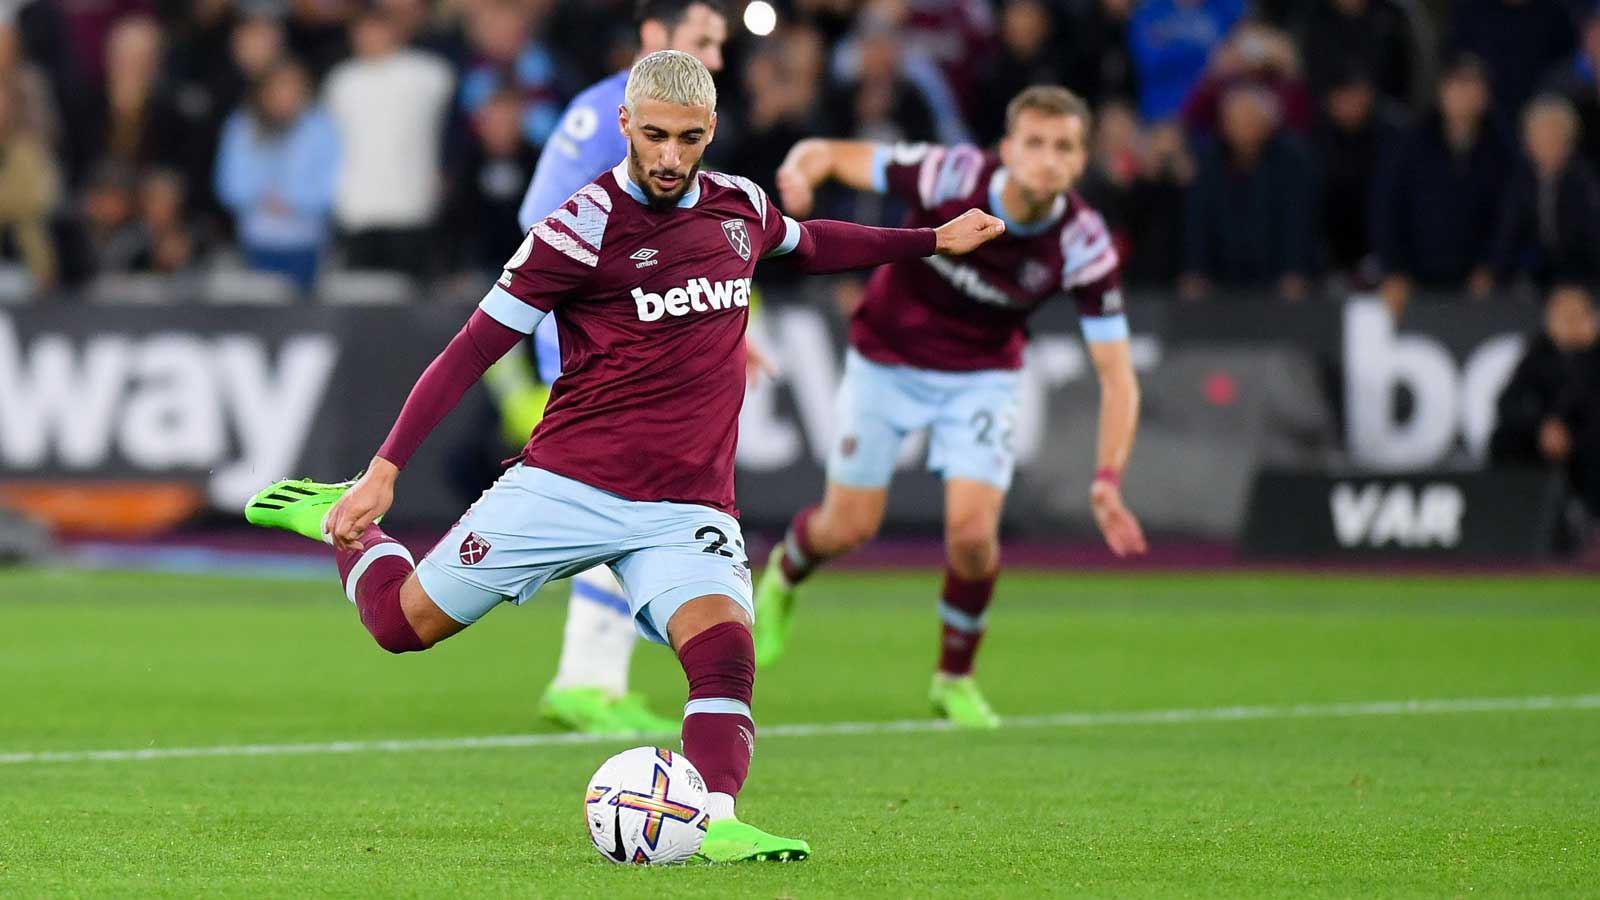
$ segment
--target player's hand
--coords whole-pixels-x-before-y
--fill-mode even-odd
[[[359,539],[366,528],[387,512],[392,504],[398,470],[391,462],[375,456],[368,469],[334,506],[327,515],[327,528],[336,548],[351,551],[361,550]]]
[[[813,210],[815,189],[810,179],[796,166],[786,165],[779,168],[776,175],[776,185],[778,189],[783,211],[792,217],[798,218],[809,216]]]
[[[943,255],[960,255],[968,253],[1004,233],[1005,225],[1001,219],[974,208],[936,228],[936,253]]]
[[[1091,506],[1096,523],[1112,552],[1119,557],[1144,554],[1148,549],[1146,540],[1139,522],[1123,503],[1119,488],[1108,481],[1097,480],[1092,484],[1090,494]]]
[[[776,364],[762,349],[758,343],[747,335],[745,341],[746,345],[747,361],[746,371],[748,387],[754,388],[763,374],[770,379],[776,380],[780,374],[780,370]]]

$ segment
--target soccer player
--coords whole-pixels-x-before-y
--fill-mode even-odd
[[[807,212],[816,186],[833,179],[859,190],[893,194],[910,206],[909,225],[939,221],[952,210],[983,208],[1006,222],[1006,234],[959,261],[941,257],[894,262],[875,273],[852,323],[823,501],[798,513],[770,559],[757,590],[756,644],[758,666],[774,663],[787,644],[796,587],[826,561],[864,545],[880,528],[895,457],[907,432],[930,431],[929,467],[945,479],[946,568],[941,598],[942,648],[930,691],[934,708],[958,727],[993,728],[1000,723],[970,674],[1000,568],[999,522],[1015,459],[1011,442],[1028,316],[1063,290],[1074,298],[1101,389],[1098,465],[1089,493],[1093,515],[1110,548],[1119,556],[1145,552],[1141,527],[1122,501],[1118,486],[1134,440],[1140,402],[1118,282],[1119,261],[1101,217],[1070,190],[1085,168],[1092,117],[1085,103],[1064,88],[1035,85],[1010,100],[998,156],[970,146],[883,146],[857,141],[804,140],[791,149],[777,175],[785,208]]]
[[[540,711],[545,718],[571,729],[588,733],[671,732],[677,723],[650,712],[640,695],[628,690],[629,664],[637,639],[628,602],[614,574],[602,565],[573,576],[561,654],[556,675],[541,698]],[[540,158],[518,214],[524,234],[576,193],[627,155],[626,138],[610,124],[622,102],[629,71],[620,71],[585,89],[570,103]],[[666,48],[691,53],[715,74],[722,68],[722,46],[727,36],[726,15],[717,0],[638,0],[635,17],[642,56]],[[535,333],[541,379],[550,384],[560,375],[560,353],[556,326],[559,314],[545,318]]]
[[[701,156],[714,135],[716,92],[708,70],[689,54],[668,50],[645,56],[631,71],[617,123],[628,142],[626,158],[535,225],[465,326],[421,376],[365,475],[350,484],[279,481],[250,500],[247,519],[333,544],[344,590],[378,644],[391,652],[422,651],[473,624],[504,599],[521,605],[546,582],[606,563],[621,579],[636,626],[645,637],[674,649],[690,685],[681,728],[682,750],[704,777],[710,796],[702,855],[714,861],[799,859],[810,854],[806,842],[769,835],[735,818],[735,800],[749,769],[754,743],[750,575],[734,503],[733,475],[738,419],[745,389],[745,332],[751,274],[761,258],[784,255],[806,272],[842,271],[938,253],[964,254],[1004,230],[1002,221],[973,209],[936,228],[879,229],[838,222],[796,222],[780,213],[753,181],[699,170]],[[419,565],[375,523],[390,507],[398,474],[422,440],[483,371],[557,310],[564,372],[520,461],[474,504]]]

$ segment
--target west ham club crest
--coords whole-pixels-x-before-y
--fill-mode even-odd
[[[748,261],[751,256],[751,242],[743,220],[738,219],[722,221],[722,227],[729,242],[743,260]]]
[[[461,563],[466,566],[472,566],[481,561],[491,549],[491,544],[475,534],[470,532],[459,547],[459,558]]]

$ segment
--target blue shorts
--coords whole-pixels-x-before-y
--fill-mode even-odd
[[[694,504],[629,500],[569,478],[519,463],[505,472],[418,565],[421,585],[439,608],[458,622],[471,625],[504,599],[521,605],[549,580],[568,577],[601,564],[609,565],[623,585],[638,631],[649,640],[667,644],[667,623],[680,606],[703,595],[732,596],[754,618],[748,562],[738,521],[724,512]]]
[[[880,364],[867,359],[853,349],[848,353],[837,405],[835,434],[827,468],[827,481],[853,487],[875,488],[888,486],[902,442],[910,432],[926,429],[930,437],[928,467],[946,479],[961,478],[985,482],[1006,491],[1011,483],[1015,465],[1012,435],[1018,407],[1020,372],[1012,370],[946,372]]]

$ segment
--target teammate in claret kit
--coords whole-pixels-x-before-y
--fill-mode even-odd
[[[808,273],[836,272],[932,255],[966,253],[1003,232],[1003,221],[975,209],[936,227],[884,229],[830,221],[799,223],[783,214],[746,178],[700,171],[701,156],[715,133],[716,88],[706,67],[687,53],[669,50],[646,55],[631,70],[617,124],[628,141],[627,157],[535,225],[463,329],[423,373],[366,473],[350,484],[280,481],[253,497],[245,511],[250,522],[333,544],[344,589],[379,646],[396,653],[426,649],[474,623],[502,600],[522,604],[545,583],[605,563],[618,575],[640,634],[674,648],[690,684],[682,727],[682,751],[706,779],[711,820],[700,854],[713,861],[800,859],[811,852],[804,841],[773,836],[737,820],[734,802],[748,771],[756,737],[751,704],[754,673],[750,576],[734,502],[733,473],[739,411],[745,391],[745,336],[750,278],[759,259],[784,256]],[[375,523],[391,506],[396,476],[422,440],[492,363],[530,333],[557,310],[562,367],[543,419],[521,456],[419,564]]]
[[[777,174],[784,207],[803,214],[811,208],[815,188],[829,180],[899,198],[911,207],[907,225],[928,225],[966,208],[984,209],[1005,221],[1005,235],[959,260],[938,257],[897,261],[876,272],[852,321],[823,501],[798,512],[758,584],[755,638],[759,666],[778,660],[788,643],[797,587],[824,562],[854,550],[875,536],[885,512],[887,489],[903,437],[916,429],[930,432],[929,467],[945,478],[947,565],[939,610],[943,642],[929,697],[935,709],[958,726],[990,729],[1000,723],[970,674],[1001,564],[998,524],[1015,465],[1011,440],[1029,315],[1062,291],[1073,297],[1101,388],[1098,466],[1089,494],[1094,517],[1109,546],[1119,557],[1146,551],[1142,529],[1122,501],[1119,484],[1137,428],[1139,400],[1119,286],[1119,260],[1102,217],[1070,190],[1085,169],[1092,116],[1083,101],[1062,87],[1034,86],[1012,98],[998,156],[971,146],[881,145],[865,142],[810,139],[795,145]]]

